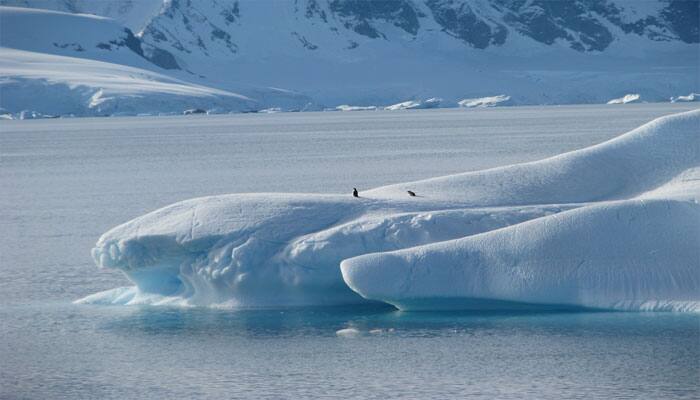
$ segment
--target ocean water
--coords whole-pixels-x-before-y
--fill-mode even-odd
[[[234,310],[77,306],[71,301],[99,291],[130,284],[120,273],[96,270],[89,253],[98,236],[111,227],[172,202],[199,196],[235,192],[302,192],[341,193],[390,183],[538,159],[604,141],[658,116],[695,108],[692,104],[641,104],[621,106],[522,107],[484,110],[424,110],[400,112],[304,113],[253,115],[74,119],[0,122],[0,398],[300,398],[321,397],[360,398],[700,398],[700,316],[684,314],[605,313],[402,313],[384,306],[263,310]]]

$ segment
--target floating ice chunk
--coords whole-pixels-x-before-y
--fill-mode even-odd
[[[410,109],[421,109],[436,108],[440,106],[443,100],[439,98],[430,98],[423,102],[419,101],[407,101],[388,106],[383,109],[391,111]]]
[[[678,102],[691,102],[700,101],[700,94],[698,93],[690,93],[689,95],[685,96],[671,97],[669,101],[673,103]]]
[[[377,107],[375,106],[358,106],[344,105],[340,105],[335,108],[335,109],[339,111],[372,111],[377,109]]]
[[[195,108],[191,109],[188,109],[183,111],[182,114],[185,115],[208,114],[207,113],[207,111],[203,109],[199,108]]]
[[[507,95],[496,95],[498,96],[493,96],[478,98],[469,98],[461,100],[457,103],[460,107],[471,108],[480,107],[478,108],[489,107],[493,107],[501,105],[506,105],[510,101],[511,97]]]
[[[620,98],[612,99],[607,102],[607,104],[625,104],[639,102],[641,101],[641,96],[638,94],[628,94]]]
[[[361,333],[358,329],[354,328],[346,328],[336,331],[336,335],[339,337],[348,338],[354,338],[358,337],[362,334]]]
[[[273,108],[268,108],[256,111],[258,112],[256,113],[262,113],[267,114],[278,113],[283,111],[281,108],[277,107],[271,107]]]

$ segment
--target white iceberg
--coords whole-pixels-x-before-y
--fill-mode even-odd
[[[477,98],[469,98],[458,101],[458,106],[466,108],[474,108],[493,107],[501,105],[506,105],[511,99],[511,97],[507,95],[495,95],[497,96],[492,96]]]
[[[80,300],[88,303],[212,305],[238,307],[267,307],[383,301],[403,309],[580,307],[633,310],[700,311],[700,135],[700,110],[660,118],[617,138],[595,146],[538,161],[361,191],[359,199],[346,195],[282,194],[240,194],[200,198],[177,203],[133,220],[104,233],[92,253],[98,266],[122,270],[137,287],[108,291]]]
[[[612,99],[607,102],[607,104],[624,104],[640,102],[641,98],[640,94],[628,94],[620,98],[618,98]]]
[[[390,111],[412,109],[419,109],[438,108],[442,102],[442,98],[431,98],[422,102],[420,101],[407,101],[388,106],[383,109]]]
[[[335,108],[335,110],[340,111],[373,111],[377,109],[377,107],[375,106],[358,106],[344,105],[340,105]]]
[[[699,101],[700,99],[700,93],[690,93],[689,95],[685,96],[670,97],[670,101],[671,103],[682,102],[692,102]]]

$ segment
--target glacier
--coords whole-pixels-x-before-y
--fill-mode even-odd
[[[187,72],[173,70],[162,61],[167,58],[160,53],[160,61],[148,53],[136,35],[112,19],[86,14],[75,14],[36,9],[0,7],[0,106],[7,117],[23,119],[27,116],[80,116],[180,114],[185,110],[195,108],[226,112],[252,111],[274,105],[281,105],[288,109],[299,109],[310,100],[306,97],[281,89],[261,87],[241,83],[224,88],[214,86]]]
[[[0,105],[16,117],[25,109],[40,115],[94,116],[99,115],[178,114],[190,108],[244,112],[277,108],[286,111],[334,109],[342,105],[398,108],[411,108],[603,103],[637,92],[645,102],[668,102],[670,97],[698,91],[698,3],[694,1],[652,1],[614,0],[574,2],[564,8],[547,1],[396,0],[372,8],[354,0],[332,0],[195,2],[146,0],[87,1],[83,0],[0,0],[0,48],[29,52],[1,51],[0,80],[13,83],[4,88]],[[144,80],[159,83],[177,81],[184,93],[144,85]],[[108,93],[100,106],[91,107],[90,97],[101,89]],[[120,88],[103,88],[103,77],[113,73]],[[37,90],[42,94],[42,101],[31,103]],[[87,66],[81,59],[107,63]],[[76,71],[74,76],[53,72]],[[70,108],[61,101],[68,96]],[[48,56],[71,57],[57,60]]]
[[[113,228],[100,238],[91,253],[98,267],[121,270],[135,286],[93,294],[77,302],[97,304],[152,304],[252,308],[385,302],[402,310],[586,308],[594,309],[700,311],[700,110],[660,118],[607,142],[538,161],[362,190],[359,195],[258,193],[222,195],[186,200],[155,211]]]

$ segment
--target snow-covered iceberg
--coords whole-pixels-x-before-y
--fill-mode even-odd
[[[413,109],[421,109],[438,108],[442,103],[442,99],[438,98],[430,98],[424,101],[418,101],[412,100],[399,103],[388,106],[383,109],[390,111]]]
[[[477,98],[471,98],[463,99],[458,102],[459,107],[468,108],[476,108],[493,107],[502,105],[506,105],[511,101],[511,97],[507,95],[495,95],[497,96],[492,96]]]
[[[607,102],[607,104],[611,105],[612,104],[621,104],[636,103],[641,101],[641,97],[640,94],[626,94],[625,96],[618,98],[612,99]]]
[[[682,102],[692,102],[699,101],[700,99],[700,93],[690,93],[689,95],[683,96],[671,97],[670,100],[671,103]]]
[[[335,106],[335,110],[340,111],[372,111],[377,110],[377,106],[355,106],[344,104],[336,107]]]
[[[700,114],[700,110],[660,118],[608,142],[539,161],[360,191],[360,198],[344,195],[279,194],[238,194],[186,200],[134,219],[103,234],[92,253],[98,266],[122,270],[136,286],[95,294],[80,301],[88,303],[218,305],[237,307],[266,307],[319,304],[346,304],[371,300],[390,303],[402,309],[587,307],[607,309],[700,311]]]
[[[655,199],[638,199],[588,206],[465,238],[392,252],[365,255],[343,261],[342,268],[346,282],[366,298],[384,301],[403,309],[458,308],[463,309],[581,307],[630,310],[700,310],[700,206],[694,203]]]

